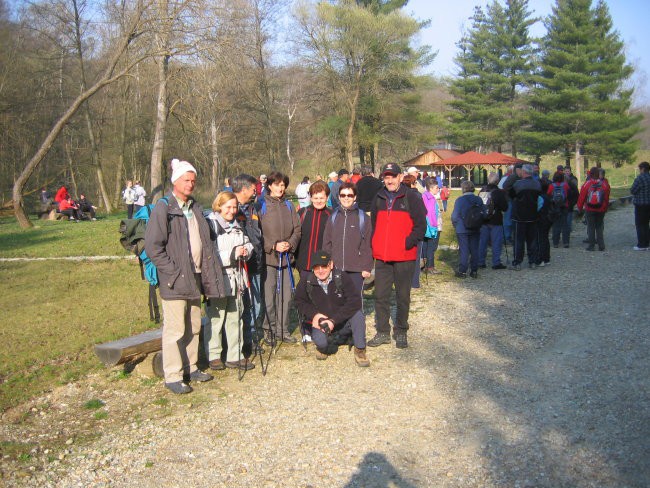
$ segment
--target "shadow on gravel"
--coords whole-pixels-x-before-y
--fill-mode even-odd
[[[476,446],[494,486],[549,487],[614,486],[647,487],[650,479],[650,399],[648,373],[650,368],[647,290],[650,260],[630,250],[629,221],[624,223],[619,234],[607,219],[604,230],[608,253],[587,253],[582,248],[583,229],[580,225],[572,236],[575,247],[553,253],[551,267],[535,270],[483,272],[479,279],[458,282],[459,286],[472,289],[474,303],[457,303],[465,308],[455,332],[423,347],[423,356],[432,358],[430,369],[433,375],[443,372],[454,376],[459,411],[462,417],[472,419],[462,441]]]
[[[400,474],[383,454],[375,452],[368,452],[365,456],[348,482],[344,486],[344,488],[364,488],[368,487],[377,488],[417,488],[412,484],[403,478]]]

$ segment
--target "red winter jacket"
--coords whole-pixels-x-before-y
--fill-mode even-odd
[[[594,212],[603,213],[607,211],[609,205],[610,185],[606,179],[601,180],[589,178],[583,185],[581,189],[577,204],[578,210],[582,212],[584,210],[588,212]],[[600,207],[594,208],[589,206],[587,201],[590,189],[592,185],[599,182],[601,183],[604,194]]]
[[[417,245],[419,241],[423,240],[426,229],[426,209],[419,192],[410,190],[406,186],[401,185],[389,207],[388,194],[386,188],[380,189],[372,204],[371,215],[373,232],[372,241],[372,253],[374,258],[384,261],[409,261],[417,259]]]

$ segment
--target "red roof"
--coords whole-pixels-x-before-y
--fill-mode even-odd
[[[452,166],[473,165],[477,165],[498,164],[500,163],[495,162],[493,158],[490,158],[486,155],[481,154],[477,152],[471,151],[440,161],[437,165]]]
[[[487,155],[487,156],[500,161],[501,164],[512,164],[522,162],[520,163],[525,163],[529,162],[515,157],[497,152],[493,152]]]

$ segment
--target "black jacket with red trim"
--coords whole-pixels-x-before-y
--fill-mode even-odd
[[[300,218],[302,231],[301,238],[296,254],[296,268],[299,270],[311,270],[311,256],[314,252],[322,249],[325,226],[333,209],[326,207],[320,210],[310,206],[299,209],[298,214]]]
[[[426,209],[419,192],[412,190],[401,184],[398,191],[391,195],[385,187],[379,191],[372,205],[371,216],[373,232],[372,241],[373,258],[385,261],[409,261],[417,259],[417,245],[419,241],[423,240],[426,229]]]

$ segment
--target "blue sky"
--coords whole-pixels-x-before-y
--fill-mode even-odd
[[[404,10],[420,20],[431,19],[431,24],[422,34],[420,43],[429,45],[439,53],[428,71],[436,75],[447,76],[455,74],[453,59],[457,51],[456,44],[464,28],[471,26],[469,19],[476,5],[485,6],[492,1],[486,0],[410,0]],[[635,105],[650,105],[650,90],[648,86],[650,75],[650,41],[647,31],[650,20],[650,0],[607,0],[614,26],[619,33],[626,46],[627,61],[634,66],[636,71],[631,81],[635,87]],[[556,3],[552,0],[529,0],[529,8],[537,17],[545,17],[551,13],[552,6]],[[541,22],[536,25],[531,33],[535,35],[543,35],[545,30]]]

